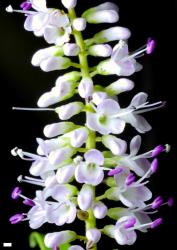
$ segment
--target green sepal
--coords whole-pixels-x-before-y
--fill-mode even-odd
[[[125,211],[125,208],[119,207],[115,207],[117,208],[112,208],[108,209],[107,216],[111,218],[111,219],[118,220],[121,216],[122,218],[122,213],[124,209]]]
[[[111,238],[114,238],[114,232],[115,226],[113,225],[108,225],[106,226],[102,229],[102,231],[103,233]]]
[[[116,187],[116,183],[114,177],[110,177],[106,178],[104,182],[107,186],[112,187]]]
[[[68,250],[71,245],[68,243],[65,244],[61,245],[60,244],[59,249],[62,250]]]
[[[119,200],[118,193],[118,187],[113,187],[109,189],[105,192],[105,194],[107,199],[117,201]]]
[[[44,236],[41,234],[37,232],[32,232],[29,237],[29,244],[30,248],[34,248],[39,247],[40,250],[48,250],[50,249],[46,247],[44,243]]]

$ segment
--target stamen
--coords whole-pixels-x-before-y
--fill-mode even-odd
[[[27,10],[31,9],[32,5],[29,1],[26,1],[24,2],[19,6],[24,10]]]
[[[22,190],[18,187],[14,188],[14,189],[11,194],[11,198],[15,200],[18,199],[22,192]]]
[[[169,207],[172,207],[174,205],[174,201],[173,197],[171,197],[169,198],[167,203]]]
[[[11,217],[10,218],[9,220],[11,224],[16,224],[22,222],[24,219],[24,214],[17,214]]]
[[[35,11],[23,10],[19,10],[13,9],[13,8],[10,4],[7,8],[6,6],[6,11],[9,13],[13,13],[13,12],[25,14],[35,14],[36,12]]]
[[[153,229],[157,227],[163,223],[163,219],[161,218],[160,218],[156,219],[156,220],[152,222],[151,227],[151,229]]]
[[[151,164],[151,167],[150,168],[153,174],[156,173],[156,172],[158,168],[158,160],[155,158]]]
[[[127,221],[125,225],[124,223],[124,228],[127,229],[133,227],[134,227],[134,226],[136,222],[136,218],[133,217]]]
[[[21,174],[17,179],[17,181],[21,183],[22,182],[31,184],[39,186],[45,187],[45,184],[41,182],[37,181],[35,181],[23,179],[23,177]]]
[[[158,145],[157,148],[156,146],[152,152],[152,157],[156,157],[158,155],[162,152],[166,150],[165,149],[164,145]]]
[[[160,101],[158,102],[144,106],[144,108],[136,107],[136,110],[134,112],[135,114],[139,114],[147,112],[161,108],[165,106],[166,105],[166,101]]]
[[[148,54],[152,54],[156,46],[156,41],[151,38],[148,38],[146,52]]]
[[[44,180],[31,177],[25,176],[24,177],[25,179],[34,181],[44,183]]]
[[[111,169],[108,173],[108,176],[113,176],[119,174],[123,171],[123,168],[119,167],[115,169]]]
[[[24,200],[23,203],[24,204],[28,206],[32,206],[31,207],[35,206],[35,202],[32,200],[27,198],[27,199]]]
[[[157,209],[163,204],[163,200],[161,196],[158,196],[153,202],[151,206],[152,209]]]
[[[128,186],[135,182],[136,177],[135,176],[133,173],[130,173],[127,177],[125,182],[127,186]]]
[[[55,109],[53,108],[30,108],[16,107],[12,107],[13,110],[28,111],[55,111]]]

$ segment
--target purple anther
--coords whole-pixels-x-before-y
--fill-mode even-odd
[[[23,204],[28,205],[26,206],[31,206],[31,207],[35,206],[35,204],[33,200],[29,199],[25,199],[23,202]]]
[[[131,185],[135,180],[136,176],[135,178],[134,174],[130,173],[127,177],[125,182],[127,186]]]
[[[21,222],[22,220],[23,222],[24,216],[23,214],[17,214],[11,217],[10,218],[9,220],[11,224],[16,224]]]
[[[22,9],[25,11],[31,9],[32,5],[29,1],[24,1],[26,2],[21,3],[20,8],[21,6],[21,10]]]
[[[158,160],[156,158],[152,161],[151,166],[151,170],[153,174],[157,172],[158,166]]]
[[[153,202],[151,206],[152,209],[157,209],[163,204],[163,200],[161,196],[158,196]]]
[[[148,38],[147,45],[146,53],[149,54],[153,53],[154,50],[156,46],[156,41],[151,38]]]
[[[11,198],[15,200],[16,198],[17,200],[22,192],[22,190],[18,187],[14,188],[14,189],[11,194]]]
[[[171,207],[174,205],[174,201],[173,197],[170,197],[168,200],[168,206]]]
[[[151,229],[153,229],[157,227],[163,223],[163,218],[160,218],[156,219],[156,220],[152,222],[151,227]]]
[[[123,170],[123,168],[119,167],[118,168],[110,170],[108,173],[108,176],[113,176],[117,174],[120,174]]]
[[[127,229],[133,227],[134,227],[134,226],[136,222],[136,218],[133,217],[127,221],[124,225],[124,228]]]
[[[152,157],[155,157],[165,150],[165,147],[162,145],[158,145],[157,148],[156,146],[152,152]]]

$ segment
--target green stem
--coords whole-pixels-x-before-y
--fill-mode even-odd
[[[89,72],[90,70],[88,64],[87,54],[85,45],[83,37],[81,32],[74,30],[74,34],[75,40],[77,44],[80,48],[79,59],[81,69],[82,77],[84,78],[91,77]],[[95,228],[96,226],[96,220],[94,216],[92,208],[87,211],[88,213],[88,218],[85,222],[86,226],[86,230],[90,229],[91,228]],[[95,148],[96,144],[96,134],[94,131],[90,131],[86,144],[86,149],[89,150]],[[69,12],[70,19],[73,20],[77,17],[74,9],[70,9]],[[93,190],[94,196],[95,199],[95,187],[91,186]],[[94,247],[93,246],[92,250],[97,250],[97,246],[95,244]]]

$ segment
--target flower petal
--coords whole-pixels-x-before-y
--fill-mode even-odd
[[[133,138],[130,143],[130,154],[133,156],[135,156],[138,152],[140,148],[141,144],[141,136],[138,135],[134,137]]]
[[[81,190],[80,191],[78,195],[78,200],[77,198],[78,203],[78,207],[79,206],[81,210],[86,211],[91,207],[93,200],[93,195],[94,197],[93,190],[90,186],[85,184],[86,185],[83,185]]]
[[[119,103],[111,99],[106,99],[102,101],[97,107],[97,112],[106,116],[110,116],[115,115],[119,112],[120,108],[119,104],[117,104]]]
[[[132,106],[136,107],[143,104],[147,101],[148,95],[146,93],[142,92],[141,92],[137,94],[133,97],[133,98],[130,104],[130,106]]]
[[[92,149],[88,151],[84,154],[84,157],[87,163],[90,164],[88,163],[93,163],[99,165],[103,165],[104,161],[104,157],[100,151],[96,149]]]
[[[108,136],[103,136],[102,139],[103,144],[108,148],[109,148],[114,155],[121,155],[125,154],[125,153],[127,149],[127,145],[126,141],[123,140],[111,135],[106,135]]]

